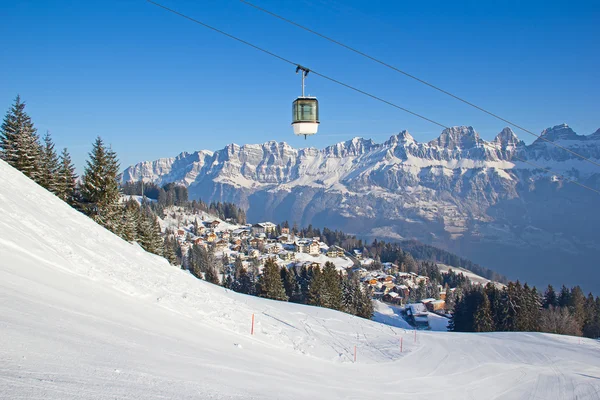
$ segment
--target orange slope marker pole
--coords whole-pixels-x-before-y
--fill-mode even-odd
[[[354,349],[354,361],[356,364],[357,354],[357,347],[355,344]]]
[[[255,316],[253,312],[252,316],[251,331],[251,335],[255,334],[254,333],[254,324]]]

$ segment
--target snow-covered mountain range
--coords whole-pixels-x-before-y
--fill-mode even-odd
[[[368,139],[356,138],[320,150],[313,148],[296,149],[283,142],[269,142],[258,145],[229,145],[218,151],[199,151],[137,164],[126,169],[123,174],[123,181],[145,180],[161,184],[176,182],[188,187],[191,198],[234,202],[246,208],[249,220],[286,220],[303,225],[327,226],[363,236],[390,239],[414,238],[450,250],[514,278],[526,279],[535,283],[579,283],[583,273],[590,275],[587,288],[600,290],[600,273],[589,265],[600,256],[600,235],[596,228],[600,222],[600,195],[569,182],[566,177],[598,190],[600,186],[600,168],[548,142],[553,142],[600,163],[600,129],[591,135],[579,135],[564,124],[543,130],[541,138],[526,146],[510,128],[505,128],[491,141],[484,141],[472,127],[455,127],[444,130],[438,138],[426,143],[418,143],[406,130],[380,144]]]

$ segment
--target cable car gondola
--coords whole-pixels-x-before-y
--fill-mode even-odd
[[[306,140],[308,135],[313,135],[317,133],[319,122],[318,100],[314,97],[305,96],[305,79],[310,70],[298,65],[296,69],[297,74],[300,70],[302,74],[302,96],[298,97],[293,103],[292,125],[294,130],[294,135],[304,135]]]

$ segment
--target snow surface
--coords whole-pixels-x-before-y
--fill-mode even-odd
[[[0,380],[0,398],[7,399],[329,399],[334,398],[363,399],[387,397],[431,399],[498,398],[597,399],[600,388],[600,344],[596,341],[551,335],[522,333],[466,334],[419,331],[415,342],[414,333],[330,310],[273,301],[237,294],[198,280],[187,273],[113,235],[0,161]],[[250,335],[251,314],[256,316],[255,335]],[[399,337],[404,337],[402,354],[399,348]],[[354,345],[357,350],[357,360],[354,364]]]

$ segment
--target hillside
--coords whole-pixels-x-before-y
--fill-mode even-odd
[[[424,143],[417,142],[406,130],[379,144],[367,139],[357,138],[319,150],[314,148],[295,149],[285,143],[270,142],[259,145],[229,145],[222,150],[181,153],[178,157],[142,162],[125,169],[123,181],[138,181],[142,179],[160,184],[175,182],[186,185],[192,198],[201,198],[205,201],[229,201],[247,209],[248,221],[295,221],[301,226],[329,227],[367,238],[402,240],[415,239],[450,251],[513,279],[540,285],[580,284],[575,277],[586,276],[585,290],[597,291],[600,287],[600,274],[592,266],[600,256],[600,246],[595,228],[600,222],[600,214],[590,211],[600,208],[600,196],[562,179],[558,175],[563,175],[596,189],[600,189],[600,170],[549,143],[554,142],[596,161],[600,160],[600,137],[597,132],[589,136],[579,135],[565,124],[544,130],[535,142],[527,146],[507,127],[493,141],[484,141],[472,127],[455,127],[444,130],[437,139]]]
[[[511,333],[495,334],[466,334],[419,332],[415,343],[411,332],[324,309],[271,301],[237,294],[203,282],[113,235],[0,161],[0,332],[1,398],[108,399],[210,398],[214,399],[379,398],[383,396],[422,398],[494,398],[595,399],[599,390],[600,348],[596,341],[542,334]],[[256,315],[255,335],[249,335],[251,315]],[[399,351],[399,338],[403,338],[404,352]],[[354,345],[357,349],[357,363],[353,362]]]

